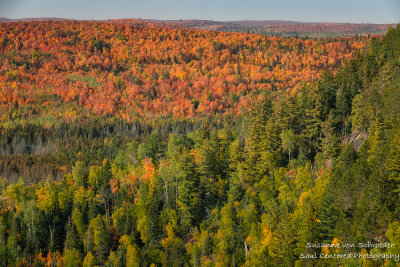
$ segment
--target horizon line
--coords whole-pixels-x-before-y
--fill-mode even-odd
[[[132,19],[148,21],[158,21],[163,22],[167,21],[171,22],[188,21],[201,21],[220,22],[229,23],[250,21],[257,22],[274,22],[272,21],[281,22],[285,22],[309,24],[363,24],[368,25],[366,24],[373,25],[395,25],[400,24],[400,22],[384,23],[362,22],[348,22],[326,21],[301,21],[281,19],[252,19],[230,20],[219,20],[209,19],[191,18],[181,19],[183,18],[175,19],[169,19],[147,18],[128,17],[114,18],[104,18],[100,19],[88,18],[80,18],[46,17],[30,17],[16,18],[0,17],[0,20],[8,20],[12,21],[27,20],[63,20],[86,21],[108,21],[115,20]]]

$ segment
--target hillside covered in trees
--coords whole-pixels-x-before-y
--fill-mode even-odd
[[[21,178],[13,183],[6,179],[0,183],[0,265],[57,266],[381,266],[396,266],[396,259],[384,256],[400,254],[400,26],[389,30],[384,37],[357,40],[350,38],[312,40],[295,38],[285,39],[238,33],[225,33],[171,28],[139,21],[134,23],[62,22],[2,23],[1,78],[1,171],[9,176],[17,169],[29,167],[25,172],[17,172]],[[390,248],[344,247],[336,244],[391,243]],[[46,181],[33,182],[32,170],[42,173],[43,165],[52,170]],[[334,257],[346,254],[351,258]]]
[[[291,21],[267,20],[222,21],[202,20],[159,20],[159,22],[199,29],[203,29],[232,32],[245,32],[262,34],[270,36],[291,37],[305,37],[310,38],[333,37],[346,37],[346,36],[384,34],[389,27],[396,25],[384,24],[374,24],[336,23],[325,23],[317,22],[311,23]],[[146,20],[150,22],[154,20]]]
[[[53,106],[60,102],[76,103],[98,114],[114,114],[128,120],[141,116],[167,116],[180,117],[211,116],[216,113],[237,115],[249,106],[253,99],[257,99],[262,91],[294,90],[299,81],[308,82],[318,77],[322,70],[334,70],[356,50],[365,46],[367,38],[331,38],[318,40],[308,39],[267,37],[260,35],[171,28],[167,25],[155,24],[137,20],[116,20],[108,22],[53,21],[6,23],[0,24],[1,78],[0,104],[16,103],[23,105],[33,104],[36,110],[40,104]],[[2,116],[0,120],[8,119]],[[63,115],[51,114],[58,117]]]
[[[53,21],[13,22],[0,24],[0,133],[0,177],[6,177],[8,182],[16,182],[19,177],[24,177],[30,181],[45,180],[48,176],[59,179],[72,170],[73,163],[77,160],[100,163],[103,158],[114,158],[120,148],[133,140],[140,142],[152,133],[157,134],[165,147],[169,133],[185,134],[198,128],[206,117],[219,128],[226,124],[231,125],[266,91],[296,91],[299,82],[307,83],[317,78],[324,69],[334,70],[355,51],[366,46],[367,37],[331,38],[318,40],[308,39],[268,37],[254,34],[226,33],[181,28],[138,20],[115,20],[105,22],[71,21]]]

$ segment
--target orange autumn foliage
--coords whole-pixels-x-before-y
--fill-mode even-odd
[[[111,178],[109,181],[110,186],[111,190],[111,191],[113,194],[117,193],[117,192],[119,188],[119,186],[118,179],[114,178]]]
[[[353,37],[343,38],[310,39],[269,37],[255,34],[221,32],[183,28],[135,20],[118,20],[103,22],[77,21],[47,21],[4,23],[0,24],[0,77],[0,104],[18,102],[21,106],[27,103],[48,105],[52,102],[76,103],[98,114],[114,114],[129,120],[137,116],[160,116],[189,117],[210,116],[215,113],[236,115],[247,109],[259,96],[262,91],[286,90],[291,91],[299,82],[309,82],[317,78],[323,70],[334,70],[356,50],[365,47],[368,38],[357,39]],[[73,118],[74,114],[67,114],[68,118]]]
[[[151,179],[155,172],[155,167],[151,159],[149,158],[147,158],[143,160],[143,164],[144,174],[142,175],[142,179],[145,179],[147,181],[151,181]]]

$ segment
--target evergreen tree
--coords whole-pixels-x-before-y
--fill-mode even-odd
[[[65,249],[70,250],[74,250],[78,252],[81,252],[83,249],[82,242],[79,235],[75,225],[71,219],[70,219],[68,223],[67,228],[65,243]]]
[[[80,161],[76,161],[75,165],[72,170],[72,174],[75,182],[80,186],[84,186],[84,188],[87,184],[87,175],[85,166],[84,162]]]
[[[111,244],[111,239],[110,234],[107,229],[103,219],[100,215],[96,215],[98,216],[90,221],[89,228],[92,235],[94,247],[93,250],[96,257],[96,261],[101,264],[105,263],[107,259],[110,252]]]

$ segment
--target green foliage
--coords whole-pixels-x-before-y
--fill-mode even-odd
[[[83,267],[93,267],[97,266],[97,262],[95,257],[94,256],[91,252],[88,252],[85,257],[83,261]]]
[[[104,85],[102,84],[97,82],[97,81],[95,77],[85,76],[75,75],[71,75],[68,77],[68,81],[74,83],[77,81],[83,82],[86,83],[88,87],[95,88],[102,86]]]
[[[107,259],[110,252],[111,243],[111,239],[110,235],[102,218],[99,214],[97,217],[92,219],[89,224],[89,230],[92,237],[94,246],[93,248],[94,254],[96,257],[96,261],[100,264],[104,263]]]
[[[156,161],[158,157],[159,149],[158,139],[156,135],[150,135],[146,142],[140,144],[137,149],[137,156],[139,160],[142,160],[146,158],[152,158],[153,161]]]
[[[80,254],[78,250],[74,249],[66,249],[64,253],[64,258],[63,258],[65,266],[68,267],[82,266],[82,259]],[[84,265],[87,266],[89,265]]]
[[[76,161],[75,165],[72,170],[72,174],[75,182],[80,186],[86,186],[87,184],[87,175],[85,167],[84,162],[80,161]]]
[[[65,243],[65,249],[68,250],[72,251],[81,252],[83,248],[81,240],[75,224],[70,221],[68,225],[66,234]]]
[[[291,158],[291,152],[294,148],[295,139],[294,141],[295,136],[292,130],[290,129],[285,129],[283,130],[282,131],[280,137],[282,141],[282,149],[288,152],[289,160],[290,162]]]
[[[314,83],[301,85],[295,96],[279,93],[264,94],[258,103],[236,123],[229,122],[225,125],[198,121],[195,128],[174,133],[151,130],[141,140],[125,137],[113,138],[124,132],[114,129],[118,124],[102,124],[107,130],[93,126],[88,131],[78,128],[71,132],[83,131],[73,140],[90,143],[93,149],[64,153],[71,163],[60,179],[48,179],[43,183],[28,183],[21,179],[13,184],[0,183],[0,266],[16,266],[30,262],[37,265],[44,265],[45,251],[67,266],[320,266],[396,265],[393,260],[373,260],[306,259],[302,255],[328,253],[388,253],[399,254],[400,188],[400,107],[399,102],[400,68],[397,49],[400,33],[400,25],[381,40],[372,39],[370,49],[357,55],[334,74],[325,73]],[[31,144],[41,147],[51,132],[30,135],[42,128],[27,126],[8,130],[0,143],[4,151],[18,150],[22,153],[36,153]],[[386,249],[377,249],[311,247],[307,244],[375,243],[389,241],[394,246]],[[93,40],[93,49],[107,51],[106,44]],[[140,130],[138,125],[127,127],[137,134]],[[100,146],[109,146],[109,150],[100,150]],[[95,162],[88,158],[95,155]]]

